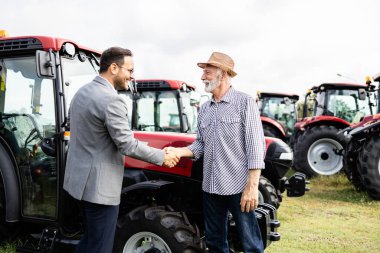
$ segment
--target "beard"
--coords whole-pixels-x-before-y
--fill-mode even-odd
[[[118,76],[117,75],[114,79],[114,85],[116,90],[128,90],[129,86],[128,88],[128,82],[125,80],[126,79]]]
[[[214,79],[210,81],[206,80],[205,80],[202,82],[206,85],[204,89],[205,89],[205,92],[210,93],[218,87],[219,87],[221,83],[220,82],[221,76],[219,73]]]

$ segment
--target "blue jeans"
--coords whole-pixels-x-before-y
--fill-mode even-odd
[[[240,205],[241,197],[241,193],[233,195],[226,195],[226,196],[207,193],[203,191],[203,204],[205,228],[206,244],[209,249],[209,253],[229,253],[229,248],[227,239],[228,229],[228,211],[230,211],[236,224],[242,246],[245,253],[262,253],[264,252],[262,239],[258,223],[254,212],[241,212]]]
[[[111,253],[113,248],[114,238],[119,208],[119,206],[102,205],[88,202],[82,200],[82,208],[84,212],[85,224],[85,232],[76,248],[75,253]]]

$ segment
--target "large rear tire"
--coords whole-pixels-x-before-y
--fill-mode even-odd
[[[149,253],[161,252],[172,253],[182,252],[187,253],[196,253],[205,252],[205,248],[199,234],[199,231],[194,226],[190,225],[186,216],[184,213],[174,212],[163,206],[142,206],[133,210],[120,219],[117,226],[114,245],[114,251],[118,253],[144,252]]]
[[[6,206],[5,199],[5,194],[3,180],[0,174],[0,242],[4,240],[12,240],[16,238],[20,233],[19,229],[18,224],[14,224],[8,223],[5,220],[5,210]]]
[[[279,208],[280,204],[280,202],[278,196],[276,192],[276,188],[272,185],[268,179],[262,176],[261,175],[259,182],[259,204],[265,203],[270,204],[276,208],[277,209]]]
[[[6,226],[7,226],[5,220],[5,197],[4,186],[2,178],[0,176],[0,241],[2,241],[5,239],[7,239],[7,230],[8,230]]]
[[[333,126],[320,125],[307,129],[298,139],[294,152],[294,165],[296,170],[305,173],[309,178],[318,175],[332,175],[340,171],[343,167],[343,156],[336,153],[336,151],[343,149],[346,144],[345,138],[337,133],[339,129]]]
[[[354,186],[357,191],[361,191],[365,190],[365,188],[362,182],[362,179],[360,174],[359,171],[360,164],[358,158],[358,154],[353,153],[349,153],[344,156],[343,163],[343,170],[346,175],[348,179]]]
[[[380,136],[374,136],[368,140],[364,145],[362,150],[359,154],[359,162],[360,166],[358,168],[361,178],[366,189],[369,195],[376,200],[380,200],[380,151],[379,153],[380,147]]]

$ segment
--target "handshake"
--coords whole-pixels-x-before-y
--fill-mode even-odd
[[[162,166],[170,168],[173,168],[179,161],[182,156],[181,152],[181,148],[167,147],[162,150],[166,152],[165,153],[164,161],[162,165]]]

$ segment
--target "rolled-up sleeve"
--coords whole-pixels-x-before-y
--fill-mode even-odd
[[[188,147],[191,151],[193,154],[195,160],[197,160],[203,156],[204,150],[204,144],[202,140],[198,138],[198,134],[197,133],[197,137],[195,141],[190,145]]]
[[[203,157],[204,153],[204,143],[202,135],[203,135],[201,125],[203,114],[204,109],[206,105],[204,104],[203,104],[199,111],[197,122],[197,127],[196,138],[194,142],[190,145],[188,147],[191,151],[193,154],[195,160],[197,160],[202,157]]]
[[[249,97],[247,100],[245,114],[245,141],[248,163],[248,169],[264,169],[265,167],[264,158],[265,160],[265,152],[266,148],[263,130],[259,112],[257,106],[252,97]]]

